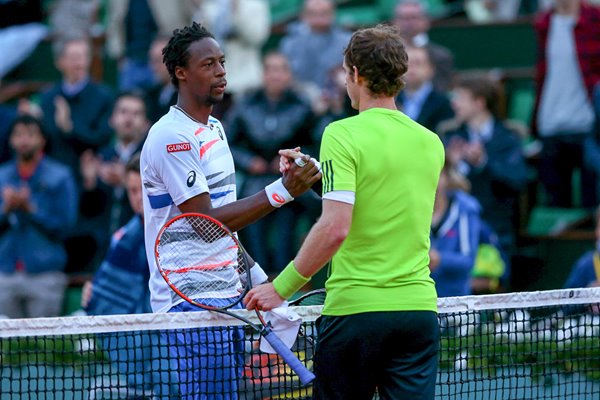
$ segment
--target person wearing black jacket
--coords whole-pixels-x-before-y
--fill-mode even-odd
[[[424,47],[407,47],[407,52],[409,59],[407,72],[404,77],[406,84],[405,90],[401,91],[397,99],[397,103],[400,109],[408,116],[422,125],[435,132],[439,124],[445,120],[451,119],[454,115],[450,102],[446,94],[435,88],[433,81],[435,73],[435,68],[431,61],[430,50]]]
[[[303,148],[312,146],[311,127],[314,118],[309,104],[292,89],[293,76],[288,61],[284,55],[274,52],[266,55],[264,59],[264,79],[262,88],[247,95],[229,111],[225,127],[237,169],[246,175],[241,190],[241,197],[249,196],[261,190],[280,175],[278,148],[292,148],[299,145]],[[249,251],[268,273],[277,271],[273,267],[283,268],[292,255],[294,240],[294,230],[288,227],[295,225],[300,204],[293,204],[293,207],[287,207],[249,226],[242,232]],[[277,229],[275,251],[269,251],[270,228]],[[269,260],[270,252],[273,256],[273,260]],[[302,197],[309,197],[310,193]]]
[[[456,124],[445,132],[441,132],[445,142],[447,154],[449,158],[469,180],[471,184],[471,194],[482,204],[482,216],[498,234],[501,245],[509,256],[513,251],[516,232],[517,208],[517,200],[527,181],[527,170],[518,133],[507,123],[493,116],[498,97],[497,88],[491,80],[481,75],[466,75],[458,79],[455,86],[452,104],[457,117]]]

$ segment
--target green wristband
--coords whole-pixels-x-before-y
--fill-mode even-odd
[[[297,270],[292,260],[276,278],[272,282],[277,293],[282,297],[286,299],[290,297],[306,284],[311,279],[301,275]]]

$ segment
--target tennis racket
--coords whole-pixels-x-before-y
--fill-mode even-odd
[[[238,305],[252,286],[249,259],[243,247],[225,225],[213,218],[199,213],[184,213],[169,220],[161,229],[155,243],[155,256],[157,266],[162,276],[173,291],[174,299],[178,296],[190,303],[204,309],[225,314],[241,320],[261,334],[298,376],[304,386],[311,382],[315,377],[273,331],[263,318],[260,312],[254,309],[262,326],[257,325],[245,318],[230,311],[231,307]]]
[[[320,288],[308,292],[297,298],[289,302],[290,307],[296,306],[300,307],[305,306],[319,306],[324,304],[326,296],[326,288]],[[308,357],[312,359],[314,352],[314,348],[316,344],[316,339],[317,333],[313,326],[307,331],[305,327],[301,325],[299,332],[298,347],[303,348]]]
[[[289,306],[312,306],[323,305],[325,301],[326,295],[326,288],[319,288],[321,289],[316,289],[306,293],[299,297],[289,302]]]

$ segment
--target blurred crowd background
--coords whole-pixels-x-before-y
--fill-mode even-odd
[[[381,23],[395,24],[402,33],[409,58],[406,87],[397,100],[398,108],[440,136],[446,147],[447,160],[436,199],[431,236],[431,269],[440,296],[447,296],[596,285],[600,271],[600,258],[595,246],[600,164],[600,1],[569,0],[0,0],[0,300],[0,314],[12,317],[58,316],[78,309],[82,285],[94,275],[107,257],[123,257],[131,253],[106,252],[135,214],[129,202],[125,183],[126,165],[141,148],[149,128],[176,102],[177,93],[162,62],[162,50],[173,31],[195,20],[206,25],[225,50],[228,85],[225,101],[215,107],[213,115],[223,122],[238,171],[239,198],[256,193],[278,176],[278,149],[298,146],[317,157],[322,130],[332,121],[354,115],[346,96],[341,55],[354,29]],[[290,260],[320,211],[320,197],[310,193],[240,232],[244,244],[270,275],[275,275]],[[313,287],[322,286],[327,274],[326,268],[312,282]]]

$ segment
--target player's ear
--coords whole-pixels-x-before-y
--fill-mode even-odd
[[[353,81],[358,83],[358,76],[359,78],[358,72],[358,68],[356,68],[356,65],[353,65],[352,68],[352,79]]]
[[[187,80],[186,79],[186,72],[184,68],[180,66],[176,66],[175,69],[175,76],[178,80],[183,81]]]

